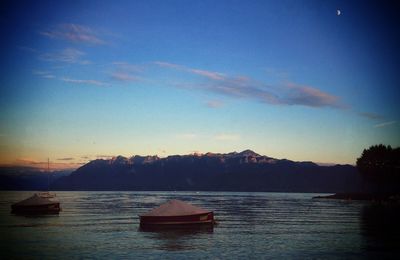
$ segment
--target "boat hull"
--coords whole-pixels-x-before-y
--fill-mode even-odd
[[[11,206],[12,210],[11,213],[16,214],[57,214],[61,211],[60,204],[59,202],[50,204],[42,205],[13,205]]]
[[[208,213],[195,214],[191,215],[175,216],[140,216],[140,226],[175,226],[198,225],[214,225],[214,217],[213,212],[206,212]]]

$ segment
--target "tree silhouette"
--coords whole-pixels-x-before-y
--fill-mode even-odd
[[[378,186],[380,191],[396,191],[396,192],[400,191],[400,148],[391,149],[393,147],[380,144],[372,146],[368,149],[364,149],[360,158],[357,159],[357,167],[359,171],[365,179],[369,181],[376,186]]]

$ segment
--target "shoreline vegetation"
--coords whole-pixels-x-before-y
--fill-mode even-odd
[[[358,171],[364,180],[368,187],[364,192],[353,193],[349,192],[343,193],[336,193],[332,195],[313,197],[316,199],[329,199],[350,200],[369,201],[385,203],[393,203],[399,206],[400,200],[400,147],[396,148],[380,144],[378,145],[374,145],[363,151],[361,155],[357,160],[356,165]]]
[[[399,189],[400,177],[400,148],[394,148],[380,144],[369,147],[362,152],[361,156],[357,159],[356,166],[358,171],[368,186],[368,190],[364,188],[364,192],[353,193],[349,192],[345,193],[336,193],[332,195],[314,197],[320,199],[358,200],[391,203],[393,202],[397,204],[400,202],[400,193]]]

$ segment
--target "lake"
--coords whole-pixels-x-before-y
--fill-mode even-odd
[[[56,192],[63,210],[59,215],[29,217],[11,215],[10,204],[31,196],[33,192],[10,192],[2,191],[0,199],[0,251],[3,258],[32,258],[37,259],[60,258],[127,258],[164,259],[191,259],[206,258],[210,259],[277,258],[289,258],[293,259],[306,258],[395,258],[400,256],[399,208],[366,202],[311,199],[318,194],[292,193],[197,192]],[[200,207],[213,210],[218,223],[213,229],[193,229],[153,231],[140,231],[139,226],[139,215],[171,199],[179,199]]]

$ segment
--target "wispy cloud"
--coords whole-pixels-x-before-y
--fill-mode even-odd
[[[345,108],[346,106],[340,102],[340,98],[310,86],[306,86],[293,83],[289,83],[278,85],[269,85],[244,76],[233,77],[217,72],[195,69],[180,65],[166,62],[157,61],[153,63],[164,68],[172,69],[202,76],[202,77],[208,80],[206,82],[181,84],[178,86],[185,88],[197,88],[232,97],[250,99],[268,104],[277,105],[297,105],[318,108],[324,107],[339,108]]]
[[[198,85],[201,88],[205,89],[209,91],[228,96],[238,98],[242,98],[253,99],[264,103],[273,104],[280,104],[279,98],[270,90],[268,86],[264,86],[261,84],[244,77],[231,77],[223,80],[213,81],[204,84]]]
[[[249,79],[241,77],[231,78],[220,81],[215,81],[208,84],[204,85],[207,90],[232,97],[250,99],[272,105],[298,105],[317,108],[322,107],[341,108],[345,107],[340,102],[338,97],[329,94],[308,86],[297,85],[293,83],[277,86],[268,85]]]
[[[176,69],[180,70],[184,70],[185,68],[184,66],[176,64],[160,61],[157,61],[153,62],[153,63],[161,67]]]
[[[63,160],[66,162],[58,162],[50,161],[50,163],[47,162],[49,161],[40,161],[30,158],[17,158],[15,161],[15,165],[22,166],[27,166],[35,168],[40,169],[43,171],[47,171],[48,167],[52,170],[68,169],[72,169],[78,167],[83,163],[71,162],[71,160]],[[56,160],[62,160],[63,158],[59,159]]]
[[[119,81],[129,82],[132,81],[139,81],[140,79],[139,77],[131,75],[127,73],[123,72],[113,72],[111,75],[112,79]]]
[[[53,75],[44,75],[41,77],[48,79],[53,79],[56,77]]]
[[[63,50],[58,52],[48,53],[41,54],[39,57],[40,59],[51,62],[57,62],[72,63],[76,63],[84,65],[90,64],[90,61],[82,59],[84,58],[85,53],[76,49],[72,48],[67,48]]]
[[[397,121],[387,121],[389,122],[385,122],[378,124],[374,125],[375,128],[380,128],[392,125],[397,123]]]
[[[361,112],[357,114],[363,117],[370,118],[368,119],[377,120],[385,118],[381,115],[375,113]]]
[[[115,67],[116,65],[115,71],[111,73],[111,78],[114,80],[125,82],[139,81],[143,79],[138,75],[138,74],[144,71],[144,66],[142,66],[125,62],[114,62],[112,63]]]
[[[196,69],[187,69],[187,71],[192,73],[198,75],[214,80],[224,80],[225,78],[224,74],[216,72],[204,70]]]
[[[56,78],[51,72],[47,71],[41,71],[33,70],[32,72],[33,74],[43,78],[49,79],[53,79]]]
[[[123,71],[129,72],[133,72],[138,73],[143,71],[145,67],[141,65],[133,64],[126,62],[117,61],[112,63],[113,65],[117,66],[117,69]]]
[[[106,87],[107,86],[112,86],[109,83],[97,80],[85,79],[74,79],[63,77],[65,78],[61,78],[62,81],[70,83],[79,84],[85,84],[98,86],[102,86]]]
[[[225,75],[221,73],[217,72],[199,69],[191,68],[181,65],[165,62],[159,61],[154,62],[154,64],[155,64],[162,67],[179,70],[182,71],[201,76],[205,77],[212,80],[223,80],[225,79]]]
[[[92,85],[96,86],[107,87],[111,86],[111,84],[107,82],[99,80],[91,79],[78,79],[66,77],[57,77],[51,74],[47,71],[33,71],[33,74],[48,79],[57,79],[67,83],[80,84]],[[129,75],[114,73],[111,77],[120,81],[136,81],[140,78],[136,78]]]
[[[339,102],[339,98],[337,97],[321,91],[315,88],[307,86],[303,86],[292,83],[286,85],[290,91],[284,95],[282,95],[281,100],[282,104],[295,105],[300,105],[312,107],[327,107],[340,108],[344,108],[344,105]]]
[[[209,100],[211,101],[207,101],[206,105],[210,108],[219,108],[223,106],[225,104],[221,101],[217,100]]]
[[[41,31],[40,34],[52,39],[58,39],[67,40],[73,42],[78,42],[99,45],[107,43],[102,39],[101,39],[96,31],[89,27],[77,24],[69,23],[71,24],[61,24],[51,29],[45,31]]]
[[[59,158],[56,160],[63,161],[71,161],[75,159],[71,157],[67,157],[65,158]]]
[[[234,134],[218,134],[214,136],[215,141],[216,140],[223,141],[236,141],[240,139],[240,135]]]
[[[48,163],[43,161],[39,161],[29,158],[17,158],[16,161],[19,164],[34,165],[38,165]]]

